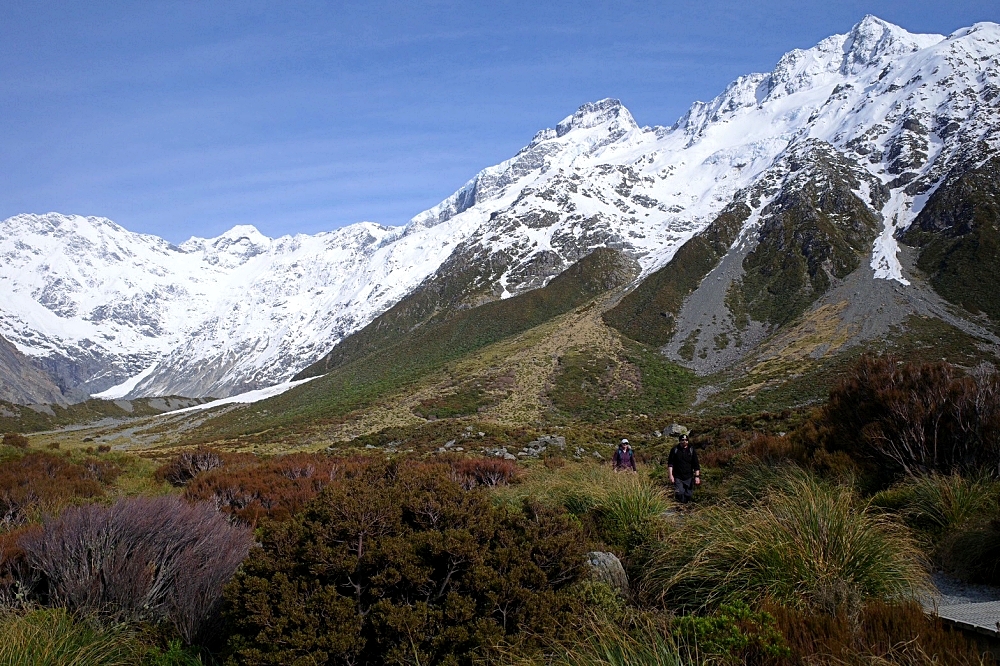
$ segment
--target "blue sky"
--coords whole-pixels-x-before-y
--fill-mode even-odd
[[[947,33],[978,21],[1000,20],[996,0],[794,2],[790,1],[606,2],[315,2],[238,0],[183,2],[59,2],[4,0],[0,5],[0,219],[20,212],[57,212],[107,216],[129,229],[180,242],[193,235],[215,236],[236,224],[253,224],[268,236],[324,231],[364,219],[398,225],[449,195],[482,168],[513,156],[540,128],[551,127],[583,103],[606,97],[621,98],[640,124],[671,125],[695,99],[710,100],[739,74],[770,70],[782,53],[848,30],[868,12],[915,32]]]

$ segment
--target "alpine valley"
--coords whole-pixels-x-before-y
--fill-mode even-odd
[[[218,436],[230,436],[321,416],[332,438],[463,414],[513,423],[538,422],[564,414],[703,408],[792,407],[822,397],[843,361],[871,349],[971,366],[998,358],[1000,343],[1000,25],[984,22],[946,36],[915,34],[868,15],[848,32],[783,56],[771,72],[741,76],[709,103],[697,102],[671,126],[639,127],[623,104],[612,98],[586,104],[552,128],[539,131],[515,157],[480,172],[449,198],[399,228],[364,222],[325,233],[268,238],[244,225],[213,239],[192,238],[181,245],[127,231],[106,218],[24,213],[0,222],[0,394],[5,416],[27,404],[71,405],[92,396],[130,405],[141,397],[225,398],[296,380],[312,380],[244,411],[233,408]]]

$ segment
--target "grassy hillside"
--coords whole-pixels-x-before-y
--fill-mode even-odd
[[[508,299],[453,313],[449,318],[429,321],[406,335],[395,333],[383,336],[385,319],[380,318],[358,334],[358,341],[345,341],[352,354],[339,356],[335,367],[326,375],[264,403],[217,418],[193,433],[192,437],[213,438],[244,435],[276,428],[282,431],[299,427],[304,423],[338,424],[356,411],[382,403],[390,396],[399,394],[414,395],[419,383],[433,373],[442,371],[477,351],[523,333],[585,304],[611,289],[622,286],[635,276],[636,267],[633,262],[617,251],[601,249],[594,252],[555,278],[545,287]],[[502,379],[485,377],[468,383],[454,382],[440,395],[436,395],[421,405],[423,417],[444,417],[477,411],[491,401],[492,384]]]

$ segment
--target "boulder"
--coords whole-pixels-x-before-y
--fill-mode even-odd
[[[618,557],[611,552],[594,551],[587,553],[587,561],[591,571],[591,578],[596,581],[605,583],[623,597],[627,598],[629,594],[629,586],[627,577],[622,564]]]

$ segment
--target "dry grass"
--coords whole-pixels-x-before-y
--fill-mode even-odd
[[[24,614],[8,613],[0,615],[0,664],[7,666],[131,666],[140,662],[143,649],[137,640],[121,627],[103,628],[86,618],[76,619],[63,609],[32,610]]]

